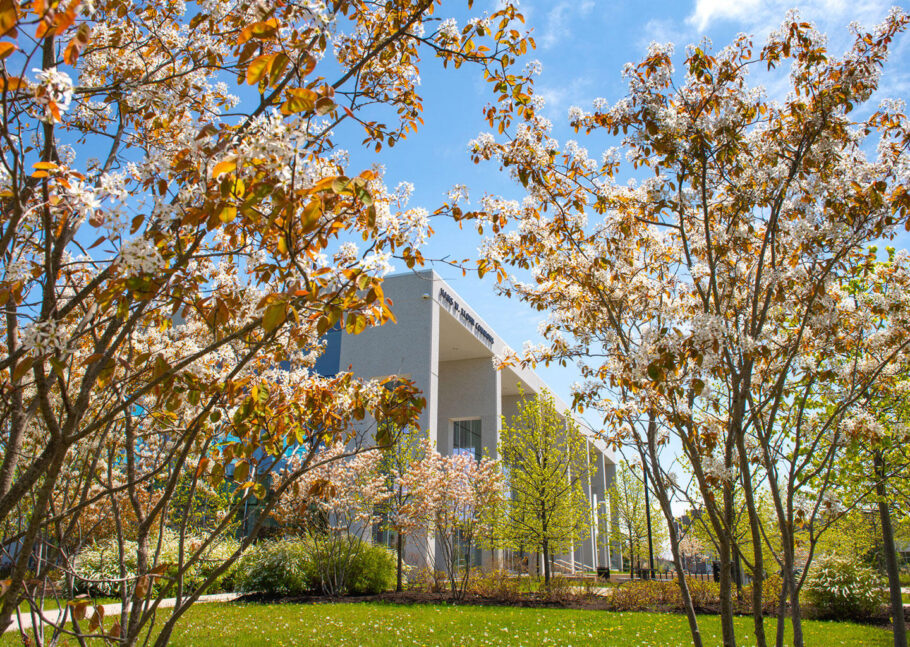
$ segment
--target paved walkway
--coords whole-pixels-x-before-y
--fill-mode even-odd
[[[17,632],[21,629],[26,630],[32,628],[32,614],[25,612],[16,617],[6,632]],[[231,601],[240,597],[241,593],[222,593],[201,596],[195,603],[220,602]],[[58,624],[63,616],[64,610],[60,609],[50,609],[42,613],[43,618],[48,625]],[[121,608],[121,603],[103,605],[105,618],[114,615],[119,615]],[[172,608],[175,604],[175,598],[168,598],[161,601],[158,607],[159,609]]]

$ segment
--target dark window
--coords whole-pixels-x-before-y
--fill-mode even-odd
[[[481,433],[481,419],[474,419],[472,420],[458,420],[454,422],[453,454],[468,454],[473,456],[478,461],[482,456]]]

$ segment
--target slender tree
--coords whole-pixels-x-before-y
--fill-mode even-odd
[[[634,468],[623,460],[616,473],[616,480],[608,495],[610,499],[610,507],[615,515],[615,523],[612,534],[614,540],[620,544],[628,546],[630,570],[634,572],[634,567],[648,551],[649,533],[654,552],[658,554],[662,551],[667,538],[666,525],[659,505],[656,501],[651,504],[651,516],[652,522],[650,530],[647,521],[644,484],[639,476],[641,468],[636,475]]]
[[[589,441],[581,432],[577,424],[567,412],[557,412],[553,395],[545,391],[535,397],[521,397],[517,414],[509,421],[504,420],[500,436],[499,451],[506,473],[506,487],[510,495],[506,531],[512,545],[534,547],[540,551],[543,561],[544,581],[548,586],[551,578],[551,557],[561,552],[573,550],[574,545],[583,540],[590,531],[592,514],[584,489],[593,473],[590,463]]]

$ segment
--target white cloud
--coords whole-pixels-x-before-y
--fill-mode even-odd
[[[554,4],[546,14],[544,27],[539,42],[540,46],[544,49],[548,49],[571,36],[570,21],[575,18],[587,16],[595,6],[594,0],[583,0],[577,1],[561,0]]]
[[[797,9],[803,19],[814,22],[823,33],[845,32],[845,27],[854,20],[866,25],[878,22],[886,16],[893,0],[864,0],[860,2],[845,0],[806,0],[798,3],[793,0],[738,0],[734,2],[727,0],[694,0],[694,10],[685,20],[688,25],[703,33],[724,22],[734,27],[742,28],[760,37],[777,28],[789,9]]]
[[[727,0],[696,0],[694,12],[685,21],[700,31],[705,31],[713,20],[735,20],[740,21],[747,20],[749,16],[762,6],[764,0],[740,0],[734,3]]]
[[[589,93],[593,81],[589,78],[578,77],[558,86],[538,85],[535,92],[545,100],[543,114],[555,124],[563,125],[567,122],[566,115],[568,107],[572,105],[584,106],[586,110],[590,108],[593,98]]]

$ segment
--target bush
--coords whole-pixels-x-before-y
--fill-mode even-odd
[[[611,600],[611,609],[618,611],[643,611],[670,607],[676,609],[682,607],[682,603],[678,583],[669,581],[655,581],[633,581],[614,588]]]
[[[782,577],[778,574],[769,574],[764,577],[762,584],[762,612],[766,615],[772,615],[776,613],[779,605],[779,597],[781,593],[783,584]],[[744,613],[751,613],[752,607],[752,584],[743,587],[743,599],[740,610]]]
[[[383,546],[361,542],[360,550],[355,554],[349,565],[350,572],[348,577],[347,592],[357,595],[377,594],[395,587],[397,571],[397,558],[396,554]]]
[[[235,578],[236,589],[242,592],[252,592],[281,595],[298,595],[312,590],[314,577],[311,565],[309,548],[303,541],[292,539],[282,539],[260,542],[246,552],[241,558],[237,566]]]
[[[521,596],[521,582],[519,578],[511,575],[506,570],[495,570],[487,572],[480,572],[469,581],[468,592],[483,597],[503,601],[517,601]]]
[[[693,605],[696,610],[715,610],[718,606],[720,602],[720,585],[716,582],[703,580],[690,577],[686,577],[687,586],[689,590]],[[682,605],[680,601],[680,609]]]
[[[329,552],[318,551],[310,539],[287,538],[261,542],[247,552],[238,565],[236,578],[238,590],[273,595],[298,595],[311,592],[328,593],[325,580],[328,574],[344,584],[341,593],[360,595],[376,594],[395,587],[396,578],[396,555],[386,548],[353,538],[349,539],[349,548],[343,551]]]
[[[820,558],[813,566],[807,578],[804,590],[807,598],[821,617],[837,619],[862,619],[878,611],[885,602],[884,583],[876,572],[849,559],[832,555]]]
[[[419,591],[434,593],[440,593],[448,591],[450,586],[446,572],[429,568],[421,568],[408,583],[409,586]]]
[[[538,592],[539,597],[550,602],[565,603],[573,601],[580,597],[570,579],[563,575],[553,575],[550,580],[549,586],[544,586],[541,581],[541,587]]]
[[[77,593],[115,597],[120,597],[122,581],[120,552],[115,538],[109,538],[95,543],[79,552],[75,560],[75,571],[77,576],[74,587]],[[183,574],[184,590],[195,590],[239,547],[235,539],[223,538],[207,549],[200,559]],[[165,531],[156,563],[172,565],[161,578],[156,578],[153,590],[156,594],[169,585],[176,575],[179,550],[179,535],[170,531]],[[132,587],[137,575],[136,542],[125,540],[123,560],[127,586]],[[207,592],[230,590],[234,574],[234,566],[224,572],[208,587]],[[184,541],[185,553],[190,552],[192,546],[202,543],[203,538],[187,536]],[[154,550],[156,543],[150,540],[150,551]]]
[[[682,611],[684,607],[677,580],[652,581],[634,581],[613,587],[611,599],[611,609],[618,611],[639,611],[672,609]],[[719,603],[719,584],[687,577],[686,581],[695,610],[715,610]]]

